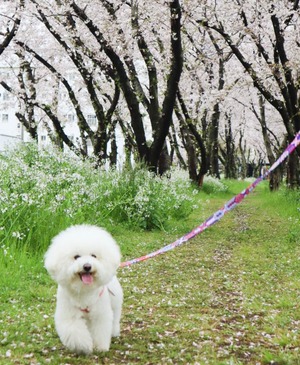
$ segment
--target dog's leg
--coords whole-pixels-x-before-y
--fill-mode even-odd
[[[93,318],[93,322],[92,320],[89,327],[93,339],[94,347],[99,351],[108,351],[110,347],[111,341],[112,331],[113,313],[111,309],[107,309],[105,312],[101,313],[98,318]]]
[[[120,324],[122,309],[122,303],[118,302],[117,305],[114,306],[113,311],[113,318],[112,335],[113,337],[117,337],[120,336]]]
[[[56,316],[55,320],[56,328],[58,334],[62,342],[70,351],[78,353],[89,354],[93,351],[93,341],[84,320],[81,318],[66,318],[66,316],[60,318],[60,316]]]
[[[112,336],[116,337],[120,336],[120,323],[122,311],[123,297],[123,291],[121,286],[118,280],[115,277],[115,279],[112,283],[112,289],[110,295],[111,304],[113,312],[113,317]]]

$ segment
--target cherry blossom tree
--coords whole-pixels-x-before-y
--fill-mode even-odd
[[[35,40],[18,39],[16,44],[26,52],[28,56],[45,67],[64,87],[75,110],[81,135],[89,138],[92,142],[94,153],[99,159],[106,158],[107,144],[116,122],[112,117],[120,114],[115,111],[122,92],[122,103],[127,105],[127,113],[120,113],[130,118],[130,122],[134,136],[134,141],[139,155],[139,159],[147,163],[150,168],[156,171],[164,153],[167,153],[166,140],[172,120],[177,88],[182,67],[181,32],[181,7],[179,1],[172,1],[162,7],[166,30],[168,47],[159,54],[158,49],[162,44],[160,37],[153,28],[146,15],[148,10],[144,8],[141,16],[137,1],[124,2],[120,6],[106,1],[100,1],[92,6],[83,1],[68,3],[30,0],[31,4],[34,8],[37,20],[47,29],[52,38],[51,45],[56,41],[59,54],[50,56],[48,49],[37,49]],[[83,102],[63,73],[62,64],[75,66],[87,95],[88,101],[94,109],[98,123],[97,131],[92,130],[86,120],[83,111]],[[36,107],[41,108],[51,121],[58,135],[73,151],[76,147],[65,133],[60,121],[51,105],[37,102]],[[145,132],[145,124],[151,124],[151,134]],[[164,55],[169,61],[165,63],[159,63]],[[103,18],[99,18],[96,9],[103,14]],[[111,104],[108,108],[103,105],[108,102]],[[65,56],[61,57],[63,51]]]
[[[221,3],[207,2],[206,13],[198,21],[199,25],[216,32],[224,40],[220,44],[226,44],[239,61],[257,89],[266,100],[281,116],[289,140],[293,139],[296,132],[300,130],[299,100],[298,95],[299,86],[297,69],[299,68],[299,34],[297,30],[299,26],[299,1],[279,1],[275,2],[243,1],[237,0]],[[289,160],[289,182],[291,186],[299,186],[299,160],[294,154]],[[242,37],[244,42],[239,43]]]
[[[276,158],[286,140],[284,133],[289,141],[299,129],[298,69],[299,63],[298,1],[280,0],[276,2],[251,0],[216,1],[176,0],[143,2],[138,0],[102,0],[90,1],[29,0],[11,3],[11,14],[15,14],[16,4],[23,4],[22,21],[8,46],[20,66],[14,82],[1,84],[19,99],[19,118],[33,136],[42,125],[52,140],[62,146],[66,145],[77,154],[86,157],[91,149],[99,165],[109,160],[114,165],[119,154],[116,134],[122,133],[127,165],[133,158],[145,162],[150,170],[164,174],[173,158],[189,170],[190,178],[201,185],[206,172],[218,177],[222,167],[227,177],[235,177],[238,171],[247,176],[247,168],[255,159],[259,165],[266,155],[270,164]],[[289,183],[299,184],[297,160],[291,157],[289,164]],[[75,141],[68,131],[68,119],[73,116],[79,136]],[[95,115],[94,126],[90,123],[89,114]]]
[[[179,0],[169,1],[170,21],[170,29],[168,29],[170,40],[169,66],[165,76],[166,80],[165,93],[159,96],[158,84],[158,70],[159,62],[155,60],[154,49],[152,51],[143,33],[151,32],[152,42],[162,45],[159,41],[154,39],[156,35],[151,28],[144,31],[140,21],[143,16],[139,12],[138,2],[132,1],[130,5],[130,12],[132,32],[132,39],[126,41],[125,33],[121,27],[117,27],[117,31],[124,43],[128,43],[133,47],[137,47],[136,51],[140,54],[146,73],[146,80],[142,80],[134,63],[135,52],[131,53],[127,48],[124,53],[118,54],[107,40],[107,36],[87,12],[73,1],[71,8],[84,24],[92,36],[97,42],[111,63],[116,73],[116,79],[122,91],[130,113],[132,127],[134,132],[140,159],[145,161],[152,170],[157,171],[171,123],[174,108],[177,89],[182,69],[181,26],[181,8]],[[152,141],[148,147],[144,128],[144,122],[141,111],[145,109],[152,128]],[[101,3],[107,11],[112,22],[118,23],[117,13],[118,9],[105,1]],[[147,89],[141,85],[147,82]],[[163,100],[160,104],[160,96]],[[136,40],[136,44],[131,43]]]

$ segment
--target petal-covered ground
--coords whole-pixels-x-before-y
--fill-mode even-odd
[[[238,207],[223,218],[220,222],[186,244],[168,253],[118,271],[125,295],[121,338],[114,339],[109,353],[84,357],[71,354],[63,348],[55,332],[52,315],[55,307],[55,287],[44,271],[40,273],[26,269],[22,283],[11,283],[10,288],[2,289],[4,301],[0,305],[0,365],[25,364],[29,365],[46,364],[80,365],[105,364],[235,364],[280,364],[293,365],[300,364],[300,246],[299,212],[285,211],[281,205],[288,206],[284,195],[272,195],[259,188]],[[122,247],[122,241],[140,242],[132,251],[138,256],[148,252],[147,234],[129,232],[127,237],[117,237]],[[217,198],[206,202],[202,208],[194,212],[200,223],[223,204],[224,200]],[[156,234],[156,249],[176,238],[169,234]]]

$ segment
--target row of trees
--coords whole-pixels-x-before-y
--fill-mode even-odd
[[[277,156],[300,129],[299,100],[299,64],[300,60],[299,1],[295,0],[225,0],[221,2],[189,0],[150,1],[124,0],[71,1],[55,0],[18,0],[7,2],[5,13],[0,14],[4,30],[1,34],[0,57],[14,68],[18,65],[14,80],[1,78],[1,85],[19,99],[19,109],[16,115],[34,139],[38,137],[38,129],[42,123],[52,140],[61,146],[66,145],[80,156],[88,156],[88,141],[99,164],[109,159],[113,165],[117,160],[116,127],[122,130],[128,162],[131,154],[148,165],[149,169],[161,173],[166,172],[174,159],[189,170],[190,177],[200,184],[207,172],[220,177],[220,162],[227,177],[245,176],[252,159],[258,167],[267,158],[267,163],[273,163]],[[65,131],[63,117],[59,104],[62,95],[66,95],[65,108],[71,108],[76,115],[80,139],[73,141]],[[299,186],[299,159],[296,154],[290,158],[288,166],[288,181],[291,186]],[[97,125],[94,129],[87,120],[85,110],[88,105],[97,117]],[[281,179],[281,170],[272,177],[271,186],[277,187]]]

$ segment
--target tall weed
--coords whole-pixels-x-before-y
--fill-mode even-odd
[[[39,251],[47,246],[51,237],[70,224],[87,223],[109,226],[121,224],[131,229],[166,229],[170,221],[180,219],[189,215],[193,207],[194,191],[189,181],[185,176],[174,179],[160,178],[141,168],[121,171],[113,170],[108,171],[97,169],[88,161],[83,161],[53,150],[38,150],[36,145],[30,144],[8,152],[0,156],[0,172],[2,177],[0,183],[0,247],[27,247],[33,251]]]

